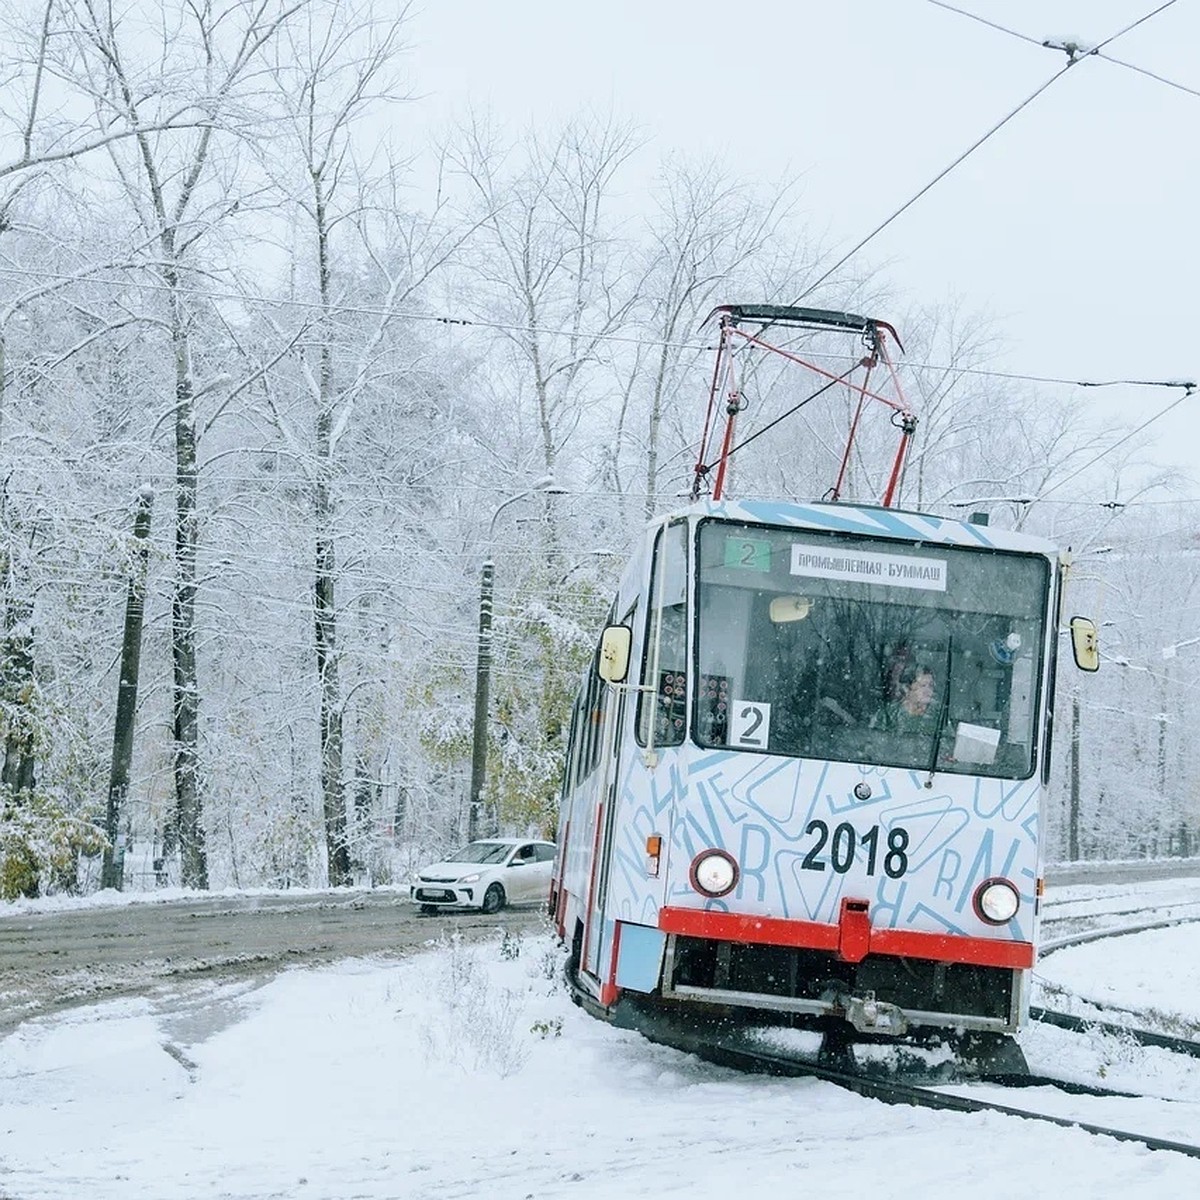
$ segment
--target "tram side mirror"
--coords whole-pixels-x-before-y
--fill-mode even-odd
[[[1070,627],[1075,664],[1081,670],[1087,672],[1097,672],[1100,663],[1097,628],[1095,622],[1088,618],[1078,616],[1071,618]]]
[[[769,619],[774,624],[794,622],[806,619],[811,611],[812,604],[809,598],[801,596],[777,596],[772,599],[769,606]]]
[[[609,683],[620,683],[625,680],[628,672],[631,647],[632,632],[629,627],[621,625],[609,625],[603,632],[600,644],[598,664],[598,672],[602,679]]]

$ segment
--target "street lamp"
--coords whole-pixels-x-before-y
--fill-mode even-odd
[[[490,678],[494,581],[494,563],[489,553],[482,564],[480,593],[472,758],[467,831],[468,841],[474,841],[478,833],[479,812],[486,771],[489,682]],[[547,476],[538,480],[530,487],[500,502],[493,510],[488,528],[487,545],[491,547],[499,514],[510,505],[535,494],[562,495],[568,490],[556,483],[552,477]]]
[[[582,552],[584,556],[574,563],[553,582],[552,587],[561,588],[572,575],[578,570],[601,558],[611,558],[616,556],[619,552],[606,547],[598,547]]]
[[[971,514],[971,522],[977,524],[989,524],[989,514],[987,509],[978,509],[978,506],[997,504],[1012,504],[1015,518],[1019,524],[1030,505],[1036,502],[1037,497],[1022,495],[998,495],[996,496],[983,496],[961,501],[947,501],[948,507],[958,509],[972,508],[978,510]]]
[[[1193,637],[1161,648],[1161,655],[1164,660],[1169,660],[1175,658],[1179,649],[1200,643],[1200,637]]]

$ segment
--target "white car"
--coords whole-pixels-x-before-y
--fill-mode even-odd
[[[443,909],[478,909],[485,913],[495,913],[510,903],[544,902],[548,897],[556,846],[550,842],[513,838],[493,838],[471,842],[445,860],[423,868],[411,886],[411,895],[424,915]]]

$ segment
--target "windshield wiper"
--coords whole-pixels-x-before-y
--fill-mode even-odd
[[[940,749],[940,743],[948,721],[951,677],[951,667],[953,655],[953,638],[951,634],[948,641],[943,698],[933,736],[932,747],[928,771],[928,777],[925,783],[926,788],[932,787]]]

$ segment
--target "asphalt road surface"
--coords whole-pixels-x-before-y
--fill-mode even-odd
[[[216,897],[0,916],[0,1036],[30,1017],[117,995],[175,996],[200,983],[210,989],[214,981],[254,986],[292,965],[312,965],[358,956],[397,956],[417,950],[455,931],[467,940],[489,936],[499,929],[528,932],[543,927],[543,906],[510,908],[491,916],[462,912],[422,918],[403,893],[346,891],[294,896]]]
[[[289,966],[319,964],[352,957],[404,955],[454,932],[469,940],[490,936],[498,929],[525,932],[545,927],[542,905],[510,908],[492,916],[464,912],[422,917],[401,891],[348,891],[289,896],[225,896],[0,916],[0,1037],[30,1017],[113,996],[147,996],[185,1014],[191,992],[206,1020],[218,1020],[211,1003],[214,982],[239,992],[259,985]],[[1110,883],[1200,875],[1200,859],[1171,862],[1075,865],[1048,872],[1047,888],[1075,883]]]

